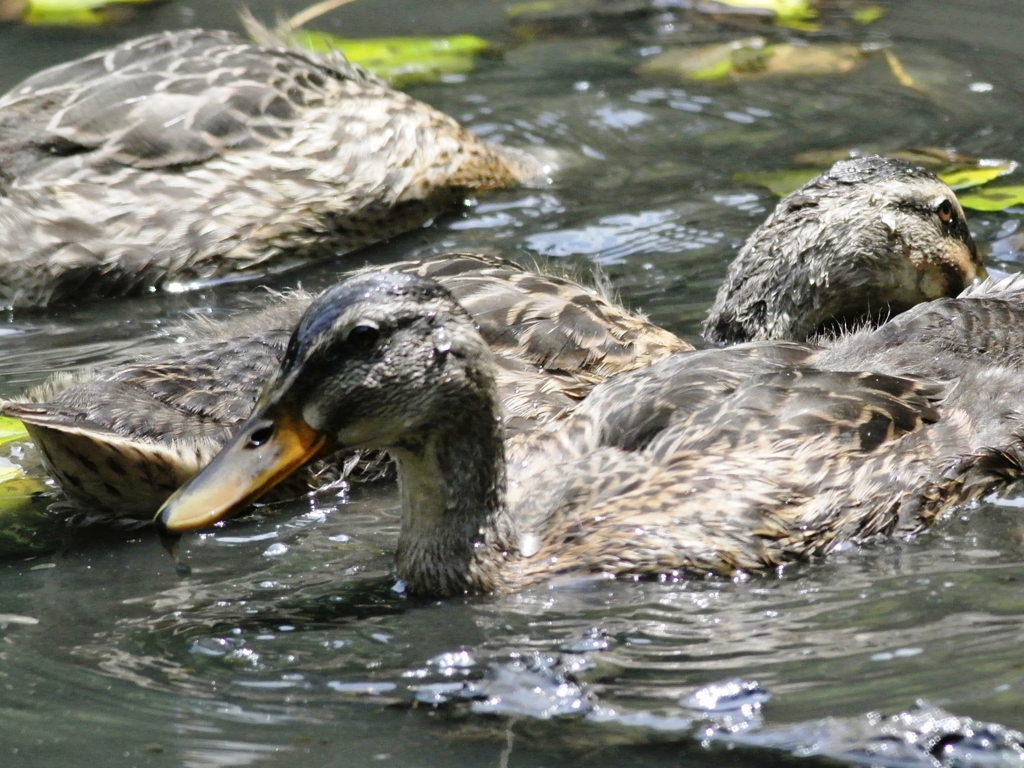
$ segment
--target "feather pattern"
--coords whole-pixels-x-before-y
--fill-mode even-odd
[[[45,466],[70,497],[90,507],[121,515],[149,517],[172,491],[204,466],[250,414],[262,389],[282,361],[291,331],[313,298],[305,292],[278,295],[266,309],[219,324],[207,323],[183,332],[187,340],[165,352],[144,357],[134,364],[69,376],[61,374],[28,395],[27,401],[0,403],[0,411],[23,421],[40,449]],[[497,356],[499,382],[509,434],[530,429],[577,403],[598,382],[616,373],[642,367],[690,345],[605,298],[598,291],[558,276],[536,274],[499,259],[469,254],[457,254],[426,261],[392,264],[387,270],[434,277],[464,301]],[[372,480],[384,470],[378,453],[359,460],[334,460],[316,465],[305,480],[314,486],[346,476]],[[103,462],[88,458],[101,451]]]
[[[581,404],[531,430],[503,437],[500,428],[500,393],[490,350],[448,292],[423,278],[376,272],[357,275],[314,301],[291,341],[298,353],[272,378],[264,401],[210,465],[170,498],[158,520],[171,531],[188,530],[232,513],[277,481],[272,451],[256,471],[252,434],[280,434],[303,414],[317,414],[306,427],[338,446],[387,448],[397,459],[404,512],[396,557],[398,573],[416,593],[449,595],[469,591],[512,591],[559,575],[759,572],[827,555],[838,546],[923,530],[954,503],[975,498],[995,484],[1024,476],[1024,408],[1018,400],[1024,381],[1024,285],[1019,282],[983,293],[918,306],[885,326],[818,343],[753,342],[726,349],[680,352],[598,384]],[[372,321],[379,330],[371,345],[351,346],[347,333]],[[430,341],[440,326],[453,345],[440,357]],[[308,321],[322,311],[341,319],[329,325]],[[239,489],[225,484],[224,475],[247,478]]]
[[[40,445],[48,468],[70,495],[90,505],[137,515],[151,514],[180,477],[192,475],[244,420],[283,354],[287,336],[313,298],[301,292],[278,297],[261,313],[220,326],[203,325],[186,344],[120,369],[109,369],[70,379],[63,377],[29,396],[34,404],[4,404],[4,412],[23,419]],[[829,215],[805,215],[806,205],[788,197],[743,248],[708,318],[708,330],[726,316],[743,319],[729,339],[805,339],[837,311],[836,321],[848,318],[854,307],[834,302],[835,296],[857,299],[860,294],[840,290],[844,280],[917,286],[936,270],[951,277],[940,288],[951,296],[976,276],[975,251],[970,235],[942,223],[930,207],[953,194],[932,175],[897,161],[869,158],[839,164],[830,174],[809,183],[806,196],[819,200],[827,190]],[[402,262],[384,270],[438,280],[473,317],[481,334],[497,355],[498,383],[508,435],[530,431],[584,399],[596,384],[623,373],[644,368],[690,345],[622,307],[601,291],[557,275],[525,270],[501,259],[471,254],[453,254],[420,262]],[[718,395],[726,395],[756,358],[722,356],[709,369],[703,353],[691,358],[706,386],[674,390],[671,407],[660,398],[646,400],[650,420],[627,427],[639,439],[664,425],[660,421],[673,408],[693,408]],[[133,469],[153,446],[161,465],[172,462],[155,494],[136,487],[118,497],[113,491],[123,481],[94,471],[78,457],[89,453],[87,444],[63,451],[64,433],[78,441],[123,442],[128,474],[146,478],[153,468]],[[900,204],[911,211],[886,238],[850,235],[864,219],[868,198],[873,206]],[[376,475],[382,464],[347,458],[337,472]],[[789,366],[795,347],[766,346],[761,354]],[[183,466],[172,466],[176,451],[183,455]],[[658,386],[655,371],[644,386]],[[813,242],[818,250],[807,251],[804,242]],[[804,297],[797,303],[779,297]]]
[[[445,114],[387,86],[344,58],[251,43],[227,31],[185,30],[148,35],[41,72],[0,97],[0,300],[8,306],[37,306],[61,301],[134,293],[165,284],[275,271],[313,259],[330,257],[417,226],[464,197],[466,191],[507,187],[536,174],[538,167],[523,155],[486,145]]]

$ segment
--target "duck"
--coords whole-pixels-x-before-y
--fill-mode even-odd
[[[315,297],[300,290],[274,296],[267,306],[222,322],[207,321],[172,333],[185,340],[128,364],[56,375],[20,400],[0,401],[0,412],[24,423],[45,469],[75,506],[101,513],[103,518],[151,519],[166,497],[209,462],[252,410],[261,391],[282,360],[292,328]],[[426,276],[447,284],[476,314],[476,323],[496,351],[509,432],[530,429],[573,405],[597,383],[613,374],[643,366],[690,345],[611,300],[604,292],[558,275],[536,273],[499,258],[481,254],[447,254],[438,258],[388,265],[387,270]],[[379,454],[343,456],[317,466],[295,487],[318,488],[342,480],[371,481],[389,474]]]
[[[314,297],[301,291],[276,296],[262,311],[218,324],[207,323],[182,333],[188,341],[130,364],[57,376],[20,400],[0,402],[0,413],[22,420],[39,450],[44,467],[76,505],[115,516],[150,519],[167,497],[211,460],[251,412],[262,389],[282,360],[291,332]],[[872,311],[901,302],[915,303],[959,292],[985,273],[954,192],[931,174],[897,159],[863,158],[840,163],[780,203],[773,215],[749,237],[726,284],[709,313],[709,328],[741,318],[739,338],[805,340],[809,335],[828,332],[836,317],[868,322],[844,296]],[[426,260],[395,263],[383,269],[435,280],[451,292],[471,316],[496,355],[507,436],[528,432],[574,407],[603,381],[692,348],[690,344],[623,307],[605,293],[567,277],[529,270],[499,258],[476,254],[450,254]],[[325,486],[341,479],[379,479],[388,466],[377,453],[331,457],[313,465],[284,492]],[[866,281],[880,285],[871,306],[850,285]],[[805,295],[805,302],[783,304],[778,295]],[[872,226],[880,219],[891,219],[892,228]],[[809,261],[815,264],[808,292]],[[944,220],[945,205],[954,213]]]
[[[401,516],[395,559],[397,576],[412,594],[445,597],[469,593],[507,593],[565,576],[751,575],[822,557],[839,547],[925,529],[947,508],[1024,475],[1020,427],[1024,414],[1018,395],[1024,380],[1024,278],[1016,276],[949,299],[921,304],[877,329],[867,328],[818,343],[768,341],[676,354],[598,385],[567,417],[507,439],[493,351],[451,293],[435,281],[408,273],[370,272],[350,278],[315,299],[293,333],[281,364],[248,420],[209,465],[169,498],[157,516],[157,525],[168,535],[200,529],[241,510],[307,462],[343,450],[385,449],[397,464]]]
[[[720,345],[747,341],[780,339],[803,340],[817,333],[881,321],[928,300],[956,296],[984,272],[959,201],[930,171],[903,161],[871,156],[838,163],[783,199],[745,243],[730,266],[703,326],[705,340]]]
[[[524,152],[485,143],[446,114],[389,86],[339,54],[321,55],[276,41],[272,33],[261,29],[260,44],[226,31],[195,29],[162,32],[137,38],[36,73],[0,97],[0,306],[28,308],[136,294],[280,272],[298,264],[330,258],[414,228],[477,194],[522,183],[544,183],[546,166]]]

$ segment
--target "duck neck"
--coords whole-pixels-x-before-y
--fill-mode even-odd
[[[506,507],[506,472],[503,429],[493,385],[475,393],[476,397],[461,401],[456,412],[449,413],[418,441],[411,441],[391,451],[398,467],[402,508],[401,530],[396,556],[398,574],[414,593],[448,595],[475,592],[503,591],[513,577],[509,568],[518,557],[519,536]]]
[[[804,340],[836,309],[838,286],[830,285],[834,276],[820,269],[819,259],[809,258],[798,249],[807,245],[802,239],[794,245],[791,238],[778,242],[758,230],[741,250],[729,271],[704,324],[704,335],[709,341],[720,344],[777,339]]]

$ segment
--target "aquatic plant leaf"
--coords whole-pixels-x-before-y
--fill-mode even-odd
[[[132,6],[152,5],[161,3],[167,0],[0,0],[0,20],[20,20],[27,24],[42,26],[56,25],[65,26],[96,26],[123,21],[133,13]]]
[[[793,162],[823,168],[828,168],[837,161],[877,154],[910,162],[936,172],[944,172],[959,168],[967,168],[974,167],[983,162],[987,165],[992,164],[999,164],[1012,161],[993,160],[983,161],[976,157],[964,154],[946,147],[933,147],[927,146],[890,150],[874,146],[869,145],[846,149],[808,150],[793,156]]]
[[[883,55],[893,76],[901,86],[924,92],[917,83],[913,76],[909,74],[896,54],[890,49],[887,48],[883,50]]]
[[[558,4],[552,0],[532,0],[534,1],[514,3],[505,6],[506,17],[515,18],[523,15],[541,13],[550,13],[558,8]]]
[[[782,44],[771,46],[771,57],[767,59],[765,66],[759,74],[778,76],[812,76],[842,74],[849,72],[860,66],[863,60],[863,54],[859,47],[849,44],[821,44],[803,45]]]
[[[741,184],[754,185],[766,188],[777,196],[782,197],[793,192],[819,173],[817,169],[805,169],[801,169],[756,173],[738,173],[733,176],[734,181]]]
[[[751,184],[764,187],[781,197],[797,189],[816,175],[824,171],[835,162],[855,156],[848,152],[812,151],[799,154],[796,159],[814,167],[757,173],[738,173],[733,176],[733,180],[742,184]],[[942,181],[956,191],[983,185],[1000,176],[1013,172],[1018,165],[1013,161],[981,161],[974,158],[959,157],[961,163],[946,164],[946,170],[938,170],[933,164],[918,161],[924,152],[918,150],[909,150],[902,152],[882,153],[887,156],[907,160],[936,170]],[[1019,204],[1024,201],[1018,200],[996,205],[1001,198],[995,195],[990,202],[976,204],[993,206],[985,208],[964,204],[964,196],[958,196],[964,207],[973,207],[977,210],[1000,210],[1011,205]],[[1024,187],[992,188],[995,189],[1016,190]]]
[[[42,530],[51,526],[51,520],[33,504],[37,495],[48,489],[40,479],[27,477],[20,467],[6,463],[0,467],[0,558],[7,556],[22,556],[52,549],[51,535]],[[0,444],[27,438],[28,434],[22,422],[12,418],[0,416]]]
[[[471,35],[457,35],[440,38],[416,37],[401,37],[366,39],[343,39],[323,32],[300,30],[292,33],[291,38],[300,46],[321,53],[340,49],[348,60],[360,65],[394,85],[404,86],[419,82],[436,82],[446,75],[469,73],[474,66],[476,55],[496,49],[487,40]]]
[[[8,417],[0,416],[0,445],[14,440],[25,439],[28,437],[28,433],[21,421]]]
[[[851,71],[862,63],[863,55],[857,46],[846,44],[819,44],[804,45],[780,44],[770,45],[762,38],[756,37],[731,42],[697,47],[687,47],[668,50],[652,58],[639,67],[640,74],[672,74],[694,81],[718,80],[728,77],[738,79],[779,76],[809,76],[839,74]]]
[[[713,0],[718,4],[736,8],[758,10],[764,10],[772,12],[778,20],[801,19],[815,18],[816,14],[808,0]]]
[[[1024,205],[1024,185],[1014,185],[1016,186],[989,187],[973,191],[967,194],[958,196],[962,206],[967,209],[986,212],[999,211],[1018,205]]]
[[[40,555],[55,551],[62,537],[62,525],[45,511],[45,500],[41,504],[37,496],[48,489],[39,479],[20,477],[0,482],[0,560]]]
[[[763,37],[693,48],[689,47],[669,50],[657,55],[640,66],[638,72],[643,75],[655,75],[668,74],[677,75],[689,80],[715,80],[727,77],[734,72],[734,57],[739,56],[749,58],[759,55],[765,48]]]
[[[975,167],[950,169],[939,173],[940,178],[951,188],[955,190],[965,189],[983,185],[999,177],[1012,172],[1016,169],[1017,165],[1014,161],[1004,160],[1003,161],[989,162]]]
[[[1018,166],[1017,161],[1001,159],[981,159],[946,148],[930,147],[917,147],[894,151],[880,151],[875,148],[861,148],[846,150],[808,150],[794,156],[793,161],[807,167],[798,169],[756,173],[739,173],[732,178],[739,183],[752,184],[765,187],[778,196],[783,196],[795,190],[815,175],[826,170],[838,161],[875,154],[905,160],[933,171],[952,189],[961,190],[981,186],[1001,176],[1014,172]],[[960,200],[964,207],[973,207],[977,210],[999,210],[1019,202],[1008,202],[999,205],[997,198],[972,205],[963,202],[964,196],[960,195]]]
[[[38,479],[24,476],[22,470],[16,467],[7,467],[0,471],[0,531],[8,531],[12,526],[12,521],[16,519],[15,513],[28,507],[36,495],[46,491],[47,487]],[[25,523],[25,519],[19,519],[20,523]]]
[[[855,22],[866,25],[871,23],[881,18],[884,14],[884,10],[881,6],[875,5],[870,5],[856,9],[851,12],[850,17]]]
[[[21,421],[12,418],[0,416],[0,445],[17,440],[28,439],[28,433]],[[4,459],[4,464],[0,466],[0,509],[4,508],[4,499],[5,489],[9,481],[18,480],[24,477],[24,472],[18,466],[10,465]]]
[[[812,3],[807,0],[714,0],[714,4],[740,10],[758,11],[772,14],[776,24],[804,31],[814,32],[820,30],[820,25],[813,21],[817,16],[817,12],[812,7]]]

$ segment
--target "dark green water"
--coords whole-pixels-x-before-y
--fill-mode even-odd
[[[64,527],[48,516],[35,523],[42,554],[0,560],[0,613],[33,618],[37,623],[0,622],[0,766],[461,766],[806,765],[809,750],[840,751],[835,733],[866,726],[865,712],[903,712],[921,698],[956,714],[1024,730],[1024,503],[1015,493],[959,511],[916,540],[846,552],[770,579],[668,583],[594,582],[555,585],[509,597],[419,601],[393,593],[389,565],[396,534],[395,499],[384,491],[306,500],[184,539],[182,551],[194,571],[182,579],[152,533]],[[790,168],[792,155],[811,149],[945,147],[984,157],[1021,159],[1024,130],[1024,17],[1016,0],[961,2],[884,2],[885,17],[871,25],[835,28],[832,38],[889,44],[929,94],[901,87],[878,55],[846,76],[698,85],[634,74],[655,46],[731,39],[751,32],[712,25],[680,8],[598,22],[511,49],[460,81],[416,88],[413,92],[494,141],[559,149],[570,161],[550,188],[490,195],[468,211],[352,257],[279,278],[274,287],[322,287],[349,266],[458,250],[485,249],[528,261],[540,256],[602,266],[626,303],[692,338],[736,247],[775,203],[766,191],[734,182],[735,173]],[[57,371],[122,358],[189,313],[225,314],[255,290],[249,284],[0,319],[0,394],[11,395]],[[0,27],[0,92],[40,68],[148,31],[194,25],[237,27],[233,3],[177,2],[116,30],[78,31]],[[322,29],[351,36],[471,32],[504,42],[513,39],[499,2],[363,0],[318,22]],[[707,724],[678,702],[703,685],[735,677],[759,681],[772,695],[760,715],[734,718],[735,739],[781,743],[785,750],[705,741]],[[1018,229],[1024,210],[969,217],[977,239],[1013,271],[1024,250]],[[427,701],[470,679],[481,697],[435,708]],[[1020,754],[983,747],[961,764],[1020,764]],[[263,19],[305,2],[249,3]],[[575,669],[579,689],[552,676],[556,664]],[[827,717],[853,718],[816,731],[802,723]],[[928,765],[894,753],[876,763]]]

